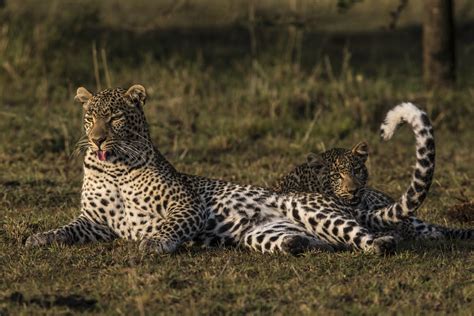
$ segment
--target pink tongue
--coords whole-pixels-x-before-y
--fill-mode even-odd
[[[107,153],[106,151],[100,151],[100,149],[97,153],[98,159],[101,161],[105,161],[107,158],[106,159]]]

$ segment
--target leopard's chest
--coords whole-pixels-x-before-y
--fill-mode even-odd
[[[100,222],[110,227],[119,237],[132,240],[138,240],[158,230],[165,212],[168,206],[170,193],[160,188],[159,181],[153,181],[149,178],[133,177],[113,178],[103,174],[99,175],[95,174],[87,174],[84,179],[82,195],[83,207],[84,211],[91,217]]]

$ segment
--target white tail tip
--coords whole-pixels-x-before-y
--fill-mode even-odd
[[[405,122],[410,123],[408,124],[413,125],[420,116],[420,115],[425,113],[412,103],[406,102],[398,105],[391,109],[387,114],[384,121],[381,126],[381,136],[385,141],[390,140],[397,128]]]

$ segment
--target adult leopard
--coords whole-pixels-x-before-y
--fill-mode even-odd
[[[53,242],[72,244],[99,241],[109,241],[115,238],[140,240],[140,249],[158,253],[174,252],[184,241],[194,240],[207,244],[224,244],[239,245],[263,252],[279,251],[297,253],[309,249],[332,250],[331,245],[340,245],[377,253],[392,250],[395,240],[389,236],[376,238],[364,227],[358,224],[350,212],[352,207],[335,199],[316,193],[292,194],[277,194],[267,189],[248,185],[244,186],[223,181],[179,173],[152,144],[148,126],[143,110],[146,98],[145,87],[135,84],[127,90],[119,88],[104,90],[94,95],[82,87],[78,89],[75,99],[84,104],[84,137],[78,144],[85,151],[84,162],[84,175],[81,198],[82,209],[79,217],[63,227],[30,236],[26,242],[27,246],[47,245]],[[381,210],[377,210],[368,215],[376,222],[399,221],[416,210],[404,200]]]
[[[307,162],[297,166],[287,174],[278,179],[272,188],[276,192],[282,193],[297,192],[319,192],[337,198],[344,202],[356,204],[354,213],[361,223],[370,228],[377,234],[389,233],[395,236],[400,240],[411,239],[474,239],[474,229],[454,229],[427,223],[416,217],[412,216],[398,223],[394,222],[387,225],[373,225],[365,219],[364,213],[385,207],[394,203],[394,199],[385,193],[367,186],[368,172],[365,164],[368,157],[368,146],[365,142],[361,142],[350,149],[334,148],[319,154],[310,153],[307,158]],[[425,156],[430,155],[429,160],[434,161],[434,138],[430,136],[432,132],[432,127],[425,113],[418,109],[412,103],[403,103],[391,111],[385,124],[389,124],[390,118],[397,110],[414,113],[414,117],[410,122],[417,138],[424,137],[418,142],[427,143],[428,152],[423,149],[417,153]],[[425,177],[420,177],[412,187],[414,191],[420,190],[419,183],[431,182],[432,175],[430,174]],[[419,162],[419,166],[429,166],[423,157]]]

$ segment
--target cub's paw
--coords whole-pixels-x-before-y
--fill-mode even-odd
[[[150,253],[159,254],[170,253],[174,252],[177,248],[177,243],[173,241],[169,240],[168,241],[164,241],[160,239],[144,239],[140,242],[139,249],[139,250],[145,253]]]
[[[445,235],[440,231],[430,231],[432,232],[427,232],[420,235],[421,236],[415,236],[419,238],[417,239],[426,240],[440,240],[445,239]]]
[[[392,236],[384,236],[374,239],[372,247],[373,252],[377,254],[391,254],[395,251],[397,243],[394,237]]]

